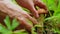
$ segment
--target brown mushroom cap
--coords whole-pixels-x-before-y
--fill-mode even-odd
[[[39,9],[37,10],[39,14],[47,14],[48,12],[46,10],[42,9]]]

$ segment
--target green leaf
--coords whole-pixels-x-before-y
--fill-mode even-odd
[[[2,34],[12,34],[12,31],[5,31],[7,32],[3,32]]]
[[[4,21],[8,29],[11,30],[11,23],[9,17],[10,16],[6,16],[6,19],[5,17]]]
[[[0,26],[0,32],[6,32],[7,30],[1,23]]]
[[[13,19],[12,24],[12,30],[16,28],[19,24],[20,23],[16,20],[18,19]]]
[[[60,0],[58,2],[58,10],[60,10]]]
[[[1,24],[0,25],[0,33],[5,34],[12,34],[12,32],[10,31],[5,27]]]
[[[35,32],[35,28],[33,27],[31,32],[33,33],[31,34],[37,34],[37,32]]]
[[[18,31],[14,31],[14,34],[29,34],[24,30],[16,30]]]
[[[56,16],[60,14],[60,0],[58,0],[58,3],[57,10],[55,10],[54,15]]]

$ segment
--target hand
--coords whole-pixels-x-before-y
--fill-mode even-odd
[[[41,8],[45,9],[47,12],[47,6],[46,8],[45,4],[38,0],[16,0],[19,5],[21,5],[21,6],[26,8],[30,10],[35,17],[38,18],[39,16],[37,10],[36,11],[35,6],[39,6]],[[44,12],[43,11],[43,13],[44,13]]]
[[[33,26],[28,23],[27,20],[27,19],[31,20],[34,25],[38,23],[35,18],[32,18],[28,13],[23,10],[22,9],[21,7],[11,2],[11,0],[0,0],[0,8],[1,12],[5,13],[11,17],[12,18],[16,18],[20,23],[23,27],[29,31],[30,31]]]

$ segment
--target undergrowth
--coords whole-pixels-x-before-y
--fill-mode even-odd
[[[39,33],[39,31],[40,31],[40,34],[60,34],[60,0],[42,0],[46,4],[47,8],[48,8],[49,14],[48,15],[45,14],[45,15],[43,14],[40,15],[40,17],[37,20],[39,23],[38,25],[36,25],[32,29],[31,32],[32,32],[32,34],[36,34]],[[15,18],[12,20],[12,24],[11,24],[11,21],[10,21],[9,16],[6,16],[6,18],[4,19],[4,22],[5,22],[6,26],[4,26],[2,24],[0,24],[0,34],[28,34],[28,32],[26,30],[23,29],[23,30],[16,30],[16,31],[13,31],[19,25],[19,22]],[[29,13],[29,10],[25,8],[22,9],[26,11]],[[44,17],[49,16],[47,18]],[[37,30],[37,32],[34,31]],[[38,9],[38,6],[37,9]],[[35,27],[37,27],[35,28]],[[38,31],[38,30],[40,30]],[[53,12],[54,12],[54,13]],[[53,14],[52,13],[53,13]]]

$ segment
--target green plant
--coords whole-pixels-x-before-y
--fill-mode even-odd
[[[46,5],[49,11],[50,17],[47,18],[45,18],[45,16],[42,14],[40,15],[40,17],[37,19],[38,22],[40,22],[32,28],[32,30],[31,30],[32,34],[38,34],[40,32],[40,34],[42,34],[44,32],[44,34],[45,34],[45,29],[47,31],[47,33],[49,32],[50,33],[52,32],[52,33],[57,33],[60,34],[60,0],[41,0],[46,3]],[[12,24],[9,18],[9,16],[8,16],[4,19],[4,22],[5,22],[6,26],[3,26],[2,24],[0,24],[0,34],[28,34],[28,32],[25,31],[24,29],[22,30],[13,31],[19,24],[19,22],[16,19],[13,19]],[[27,11],[29,13],[30,13],[29,10],[26,9],[26,8],[23,8],[23,10]],[[54,11],[53,15],[52,15],[50,10],[53,10]],[[27,20],[27,22],[31,23],[32,24],[31,21]],[[34,28],[37,27],[37,32],[35,32],[36,29]],[[36,6],[37,9],[39,9],[39,7]],[[15,1],[13,1],[15,3]],[[46,21],[44,22],[44,21]],[[8,26],[6,27],[6,26]],[[50,32],[50,31],[52,31]],[[45,27],[45,28],[44,28]]]
[[[13,19],[12,24],[11,24],[11,21],[10,21],[9,16],[6,16],[6,18],[4,19],[4,22],[5,22],[6,26],[3,26],[2,24],[0,24],[0,32],[1,34],[29,34],[25,30],[17,30],[17,31],[13,31],[19,25],[19,22],[16,19]],[[7,26],[7,27],[6,27]]]
[[[50,12],[48,13],[50,13],[50,17],[45,19],[45,21],[48,21],[44,23],[46,23],[46,26],[45,27],[51,31],[53,31],[53,33],[57,33],[60,34],[60,30],[59,27],[60,29],[59,23],[60,25],[60,0],[43,0],[43,2],[45,2],[48,8],[48,10],[53,10],[54,12],[52,16]]]

